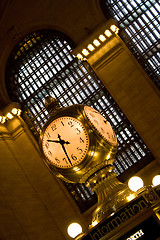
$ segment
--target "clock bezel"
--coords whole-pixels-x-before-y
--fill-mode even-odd
[[[114,143],[110,141],[105,137],[100,132],[91,121],[87,115],[85,109],[85,107],[89,107],[93,109],[94,110],[96,110],[100,115],[102,114],[95,109],[89,106],[85,105],[84,108],[84,116],[87,120],[89,122],[90,126],[97,135],[97,137],[99,137],[105,146],[106,144],[106,143],[112,146],[117,146],[118,142],[117,143],[117,138],[116,138],[116,142]],[[110,125],[111,127],[112,129],[112,127],[108,120],[106,119]],[[113,129],[112,130],[115,135],[116,136],[116,135]]]
[[[82,107],[84,105],[72,105],[73,109],[70,113],[70,107],[67,107],[56,111],[56,113],[53,113],[48,120],[44,125],[41,131],[39,140],[39,144],[41,152],[43,155],[43,157],[49,167],[50,168],[55,171],[61,172],[63,175],[63,172],[67,173],[68,172],[69,173],[81,170],[87,163],[92,157],[95,151],[96,145],[97,145],[94,137],[94,133],[92,132],[88,123],[84,118],[81,117],[82,113],[78,106]],[[61,117],[70,117],[74,118],[82,123],[83,126],[88,134],[89,142],[88,150],[85,156],[81,162],[74,166],[63,168],[55,166],[57,165],[52,164],[50,160],[46,157],[43,151],[42,143],[43,139],[43,136],[47,128],[52,122]],[[78,111],[74,111],[76,107]]]
[[[89,140],[89,136],[87,131],[82,122],[77,119],[70,116],[61,116],[63,117],[59,117],[51,121],[46,127],[43,133],[42,140],[42,149],[45,155],[45,156],[52,165],[57,168],[69,169],[73,167],[76,167],[82,162],[86,155],[89,149],[89,145],[90,141]],[[83,152],[81,156],[79,155],[78,157],[78,152],[76,153],[74,153],[74,151],[76,148],[73,150],[73,152],[74,156],[78,158],[77,160],[78,161],[74,163],[73,158],[70,158],[71,157],[69,156],[66,157],[67,162],[63,161],[65,162],[59,164],[52,160],[49,156],[49,155],[47,156],[46,152],[47,152],[45,148],[44,147],[44,136],[48,128],[48,131],[52,130],[50,129],[52,124],[56,124],[57,126],[57,128],[53,134],[55,133],[59,126],[59,128],[58,132],[61,134],[63,131],[62,139],[64,136],[66,137],[64,133],[65,129],[64,128],[62,132],[62,128],[66,126],[67,128],[70,128],[68,124],[64,126],[61,123],[60,125],[61,121],[66,122],[72,121],[74,125],[74,121],[75,122],[81,127],[79,128],[84,130],[83,131],[82,135],[76,134],[76,138],[78,139],[79,138],[83,135],[85,143],[84,144],[80,145],[82,144],[79,142],[79,146],[81,145],[83,150]],[[72,126],[70,130],[77,130]],[[71,135],[69,133],[69,129],[68,130],[67,137]],[[63,149],[60,146],[60,148],[62,151],[63,153]],[[58,142],[58,146],[54,146],[59,148],[59,144]],[[68,162],[67,157],[69,157],[69,161]],[[67,146],[63,146],[66,148],[67,148]],[[75,144],[72,141],[73,145]],[[73,149],[73,147],[69,148],[72,149]],[[72,139],[68,139],[69,141]],[[78,131],[74,132],[77,133]],[[54,151],[51,152],[54,153]],[[48,139],[49,141],[49,136]],[[77,145],[78,147],[78,142]],[[58,158],[58,153],[57,156]],[[57,151],[59,151],[58,149]],[[71,165],[72,163],[72,167]],[[85,146],[82,146],[83,145]],[[62,158],[61,159],[62,161]]]

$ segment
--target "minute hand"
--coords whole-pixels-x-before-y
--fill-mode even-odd
[[[60,141],[60,143],[65,154],[68,160],[72,167],[72,165],[71,161],[68,155],[64,146],[65,143],[68,144],[70,143],[68,141],[66,142],[63,140],[62,140],[60,135],[58,133],[58,137]]]
[[[72,165],[71,161],[69,157],[63,144],[61,144],[63,150],[66,155],[68,160],[71,165]]]

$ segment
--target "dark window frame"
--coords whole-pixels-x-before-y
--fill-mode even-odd
[[[160,89],[160,32],[159,28],[160,24],[160,5],[158,10],[158,2],[155,0],[146,0],[142,1],[136,0],[135,1],[121,0],[116,1],[112,0],[100,0],[101,9],[106,19],[108,19],[108,15],[112,16],[117,22],[119,26],[120,30],[120,36],[126,45],[130,50],[135,57],[151,79],[157,88]]]
[[[135,173],[151,162],[154,158],[152,154],[112,97],[90,66],[86,61],[82,62],[72,55],[71,51],[74,46],[67,36],[58,32],[46,30],[30,34],[19,43],[11,53],[6,69],[6,84],[9,95],[12,101],[20,102],[22,107],[23,117],[36,138],[38,139],[40,130],[49,117],[49,113],[46,109],[44,100],[47,95],[57,98],[59,100],[61,107],[73,104],[85,104],[95,108],[109,120],[116,133],[119,143],[118,151],[115,163],[115,171],[121,181],[125,181]],[[66,186],[80,208],[81,212],[83,212],[96,203],[97,199],[94,193],[83,185],[79,184],[66,184]]]

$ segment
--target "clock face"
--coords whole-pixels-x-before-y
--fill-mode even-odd
[[[47,127],[44,132],[42,140],[42,148],[43,152],[47,158],[51,163],[57,167],[62,168],[70,168],[78,164],[83,160],[87,153],[89,146],[89,137],[87,132],[85,128],[81,122],[73,117],[66,116],[64,117],[60,117],[52,121]]]
[[[87,117],[91,124],[96,130],[103,138],[112,144],[115,145],[117,144],[117,139],[115,134],[109,122],[96,110],[88,106],[84,106],[84,110]]]

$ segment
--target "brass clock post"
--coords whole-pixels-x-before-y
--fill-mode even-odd
[[[42,129],[40,137],[40,148],[44,157],[45,162],[52,172],[56,173],[56,176],[67,182],[73,182],[85,183],[87,187],[91,187],[92,191],[96,192],[98,199],[97,207],[93,213],[93,217],[91,227],[98,223],[122,206],[125,203],[130,201],[133,194],[125,184],[123,184],[117,179],[113,164],[117,149],[117,138],[109,122],[96,110],[88,106],[78,105],[74,105],[64,108],[60,108],[57,102],[51,98],[47,98],[46,102],[49,110],[53,110],[51,116]]]

